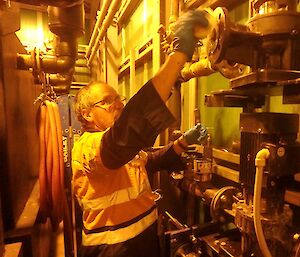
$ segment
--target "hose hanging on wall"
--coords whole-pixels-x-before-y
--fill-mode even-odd
[[[66,198],[64,190],[64,167],[63,158],[62,135],[62,130],[59,112],[57,104],[53,101],[48,100],[44,100],[40,107],[39,135],[40,147],[39,181],[40,183],[40,212],[43,222],[49,217],[54,231],[56,231],[63,218],[69,216],[65,214],[68,210],[67,209]]]

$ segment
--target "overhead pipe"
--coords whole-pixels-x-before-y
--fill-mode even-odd
[[[109,7],[111,3],[110,1],[106,0],[103,4],[100,11],[97,15],[97,20],[93,30],[91,38],[86,52],[86,55],[88,58],[91,53],[93,46],[95,42],[96,36],[97,36],[99,32],[99,28],[103,22],[104,19],[107,13]]]
[[[122,0],[114,0],[111,4],[110,8],[109,8],[107,16],[106,16],[100,29],[100,31],[97,37],[91,53],[90,56],[87,56],[88,60],[88,65],[90,65],[96,53],[99,48],[101,42],[106,34],[108,28],[111,24],[113,20],[114,16],[119,8],[120,4],[121,4]]]
[[[50,31],[56,35],[53,55],[41,53],[39,49],[35,49],[30,55],[26,54],[18,54],[17,59],[17,68],[22,69],[33,69],[34,74],[45,73],[56,74],[51,76],[53,81],[60,81],[60,85],[68,81],[69,85],[64,88],[69,89],[71,83],[78,51],[78,47],[77,38],[83,34],[84,30],[83,0],[79,1],[76,1],[77,5],[74,5],[63,8],[55,6],[48,6],[49,26]],[[57,79],[54,79],[53,76],[57,76]]]

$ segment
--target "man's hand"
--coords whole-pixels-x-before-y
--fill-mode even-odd
[[[206,139],[208,134],[207,129],[207,128],[199,123],[196,126],[190,129],[183,134],[183,139],[185,140],[188,145],[195,144],[202,144]]]
[[[180,16],[175,25],[175,28],[173,44],[174,51],[178,51],[186,54],[188,60],[191,60],[195,49],[196,44],[198,40],[195,36],[195,29],[197,25],[201,27],[206,28],[210,26],[207,17],[207,11],[194,10],[193,11],[189,11]]]

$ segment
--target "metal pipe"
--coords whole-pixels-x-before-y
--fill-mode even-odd
[[[205,59],[201,59],[197,62],[194,63],[190,65],[186,65],[182,70],[181,72],[181,76],[185,82],[186,81],[187,81],[194,77],[207,76],[215,72],[216,71],[212,69],[209,61],[206,57]]]
[[[48,6],[49,26],[50,30],[56,35],[54,43],[54,54],[41,53],[39,49],[34,49],[30,55],[26,54],[17,54],[17,68],[22,69],[33,69],[34,73],[38,82],[39,80],[40,73],[50,73],[50,82],[59,93],[67,93],[70,88],[74,72],[74,68],[76,61],[78,49],[77,37],[83,34],[84,26],[83,1],[76,1],[74,4],[66,6],[65,8]]]
[[[110,7],[107,15],[105,18],[99,33],[96,39],[95,46],[94,46],[90,56],[89,55],[88,62],[88,66],[91,63],[98,49],[99,49],[100,43],[105,35],[107,30],[111,23],[118,9],[120,4],[121,4],[122,0],[114,0]]]
[[[173,16],[177,19],[179,15],[179,0],[172,0],[171,3],[171,16]]]
[[[88,48],[86,52],[86,57],[88,58],[90,54],[94,43],[97,35],[99,32],[99,28],[103,21],[107,13],[109,7],[112,1],[106,0],[102,6],[100,11],[97,15],[97,20],[93,30],[91,38],[89,43]]]
[[[73,69],[67,74],[50,74],[49,77],[49,83],[52,85],[55,92],[55,93],[59,95],[64,94],[68,94],[70,90],[74,72],[74,69]]]
[[[36,56],[36,60],[32,59],[32,55],[22,54],[17,54],[17,68],[23,70],[34,69],[42,71],[48,73],[67,73],[74,67],[75,63],[75,58],[68,56],[61,56],[59,57],[51,55]],[[39,63],[39,66],[37,66],[37,63]]]
[[[60,85],[69,84],[72,82],[72,76],[74,72],[74,69],[72,73],[71,71],[70,74],[50,74],[49,77],[49,83],[52,85],[56,86]]]

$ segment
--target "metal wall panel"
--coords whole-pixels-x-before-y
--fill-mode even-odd
[[[25,53],[24,49],[14,32],[19,28],[19,14],[7,11],[0,11],[0,18],[1,28],[0,49],[1,72],[0,77],[0,177],[1,175],[0,186],[4,230],[13,228],[18,218],[22,211],[38,175],[38,140],[36,122],[36,116],[37,106],[33,105],[34,100],[39,92],[33,82],[33,78],[31,73],[27,71],[21,71],[16,69],[16,59],[17,53]]]

